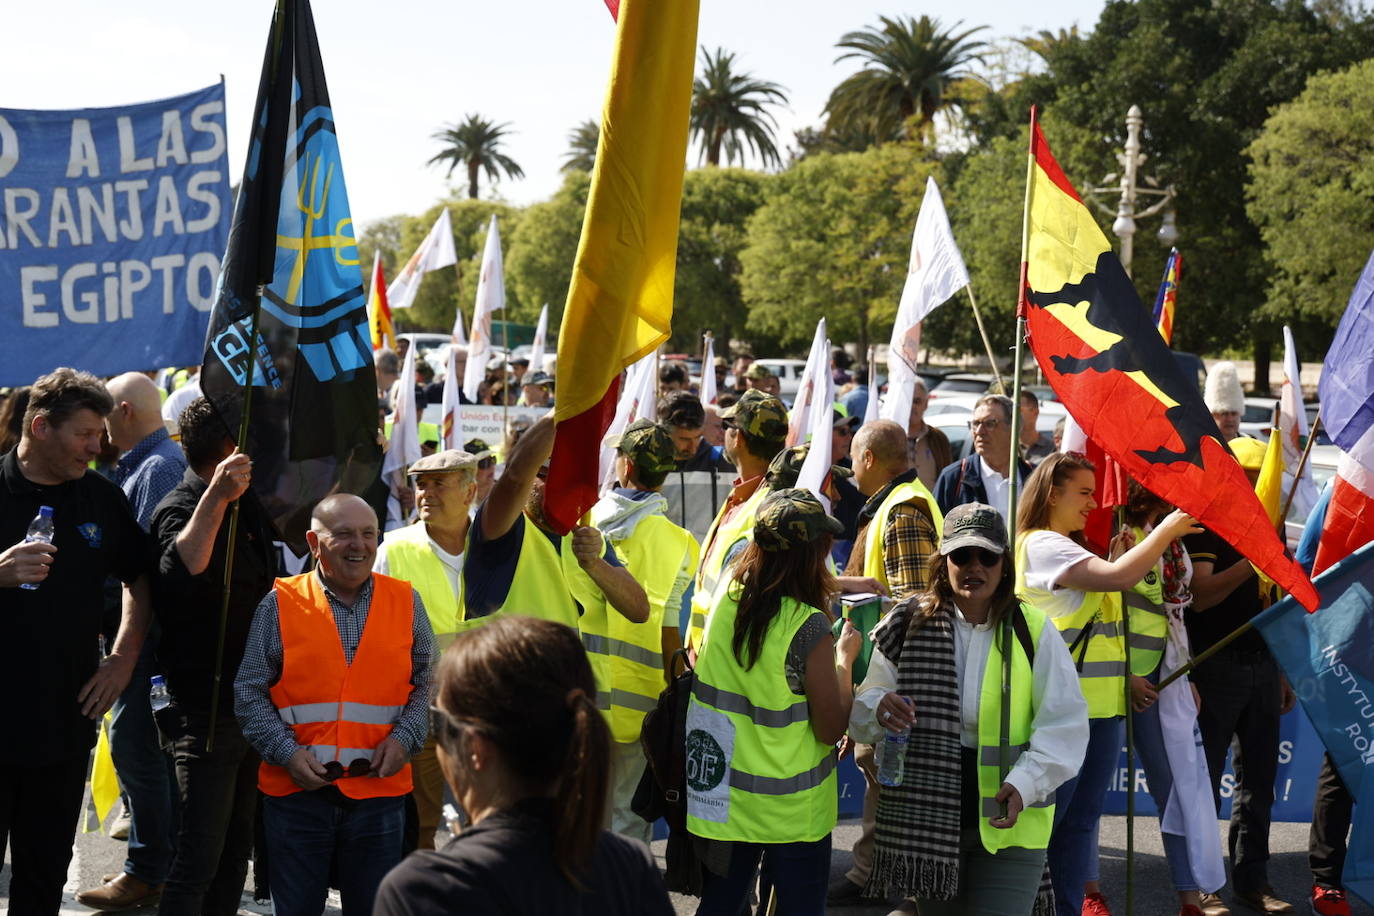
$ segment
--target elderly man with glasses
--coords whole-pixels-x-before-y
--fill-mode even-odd
[[[969,426],[973,440],[975,453],[949,465],[942,470],[936,482],[934,493],[941,511],[947,513],[957,506],[969,503],[982,503],[993,506],[1002,516],[1005,523],[1009,523],[1012,403],[1006,396],[988,394],[977,400]],[[1016,461],[1017,487],[1021,487],[1033,468],[1018,456]]]

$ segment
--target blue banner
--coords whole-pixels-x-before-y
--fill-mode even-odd
[[[185,95],[126,107],[56,111],[0,109],[0,385],[23,385],[56,367],[69,366],[102,375],[200,363],[229,226],[230,210],[223,84]]]

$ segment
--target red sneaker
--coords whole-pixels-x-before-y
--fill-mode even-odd
[[[1313,913],[1319,916],[1351,916],[1352,912],[1343,890],[1314,885],[1311,896],[1311,906]]]
[[[1081,916],[1112,916],[1106,899],[1101,893],[1094,893],[1085,895],[1081,911]]]

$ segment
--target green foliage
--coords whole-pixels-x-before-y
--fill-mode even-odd
[[[817,319],[826,315],[830,334],[835,342],[856,340],[864,347],[872,336],[885,337],[895,313],[908,263],[912,230],[927,175],[938,174],[938,167],[918,144],[883,144],[861,153],[810,155],[774,179],[772,193],[748,225],[748,244],[741,255],[741,286],[749,312],[748,328],[784,345],[799,345],[811,339]]]
[[[563,172],[576,171],[591,172],[594,166],[599,140],[600,123],[592,119],[587,119],[576,126],[568,135],[569,149],[561,168]]]
[[[774,139],[776,121],[768,108],[777,104],[786,105],[788,100],[783,88],[774,83],[755,79],[751,74],[737,72],[734,68],[735,55],[718,47],[713,54],[702,47],[701,52],[701,73],[694,79],[689,128],[693,137],[700,144],[702,162],[719,166],[723,151],[727,164],[744,161],[746,146],[760,158],[765,167],[782,163]]]
[[[455,168],[463,166],[468,180],[468,197],[475,200],[478,196],[478,173],[485,173],[489,181],[497,181],[502,173],[513,179],[524,178],[520,165],[500,151],[502,140],[508,132],[509,124],[497,124],[476,114],[468,114],[462,122],[447,125],[432,135],[432,139],[439,141],[444,147],[427,164],[448,164],[447,176],[451,176]]]
[[[550,335],[559,326],[565,304],[582,227],[590,183],[590,175],[584,171],[571,171],[565,175],[563,185],[549,200],[533,204],[524,211],[514,232],[509,237],[505,262],[508,298],[514,293],[521,305],[511,311],[513,320],[529,322],[537,321],[538,311],[546,301],[550,306]]]
[[[389,282],[409,254],[401,254],[401,248],[404,228],[410,217],[403,215],[397,215],[376,220],[365,226],[357,237],[360,264],[364,275],[365,286],[370,289],[371,273],[375,256],[380,253],[384,275]]]
[[[1314,76],[1296,99],[1276,109],[1247,153],[1251,158],[1248,214],[1261,230],[1274,278],[1263,310],[1277,321],[1328,330],[1340,320],[1352,289],[1374,247],[1374,60],[1368,60],[1341,71]]]
[[[448,207],[458,261],[457,268],[443,268],[425,274],[412,307],[407,310],[394,310],[393,315],[398,331],[427,331],[446,332],[451,329],[456,308],[461,307],[465,317],[465,327],[470,327],[488,224],[491,215],[496,214],[505,251],[509,250],[511,237],[518,233],[523,212],[504,203],[461,199],[438,204],[421,215],[407,219],[402,233],[397,265],[403,265],[429,232],[443,207]],[[513,317],[523,315],[525,310],[518,294],[506,283],[506,308]],[[388,273],[388,283],[394,278],[394,273]]]
[[[747,221],[764,202],[771,178],[760,173],[741,169],[706,168],[687,172],[685,176],[676,267],[672,348],[686,352],[698,352],[703,331],[711,329],[722,342],[744,329],[745,304],[740,287],[740,256],[748,240]]]

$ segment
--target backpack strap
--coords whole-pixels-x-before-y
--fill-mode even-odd
[[[1031,633],[1020,603],[1018,603],[1012,611],[1012,625],[1013,631],[1027,658],[1030,668],[1034,670],[1035,654],[1035,648]]]

